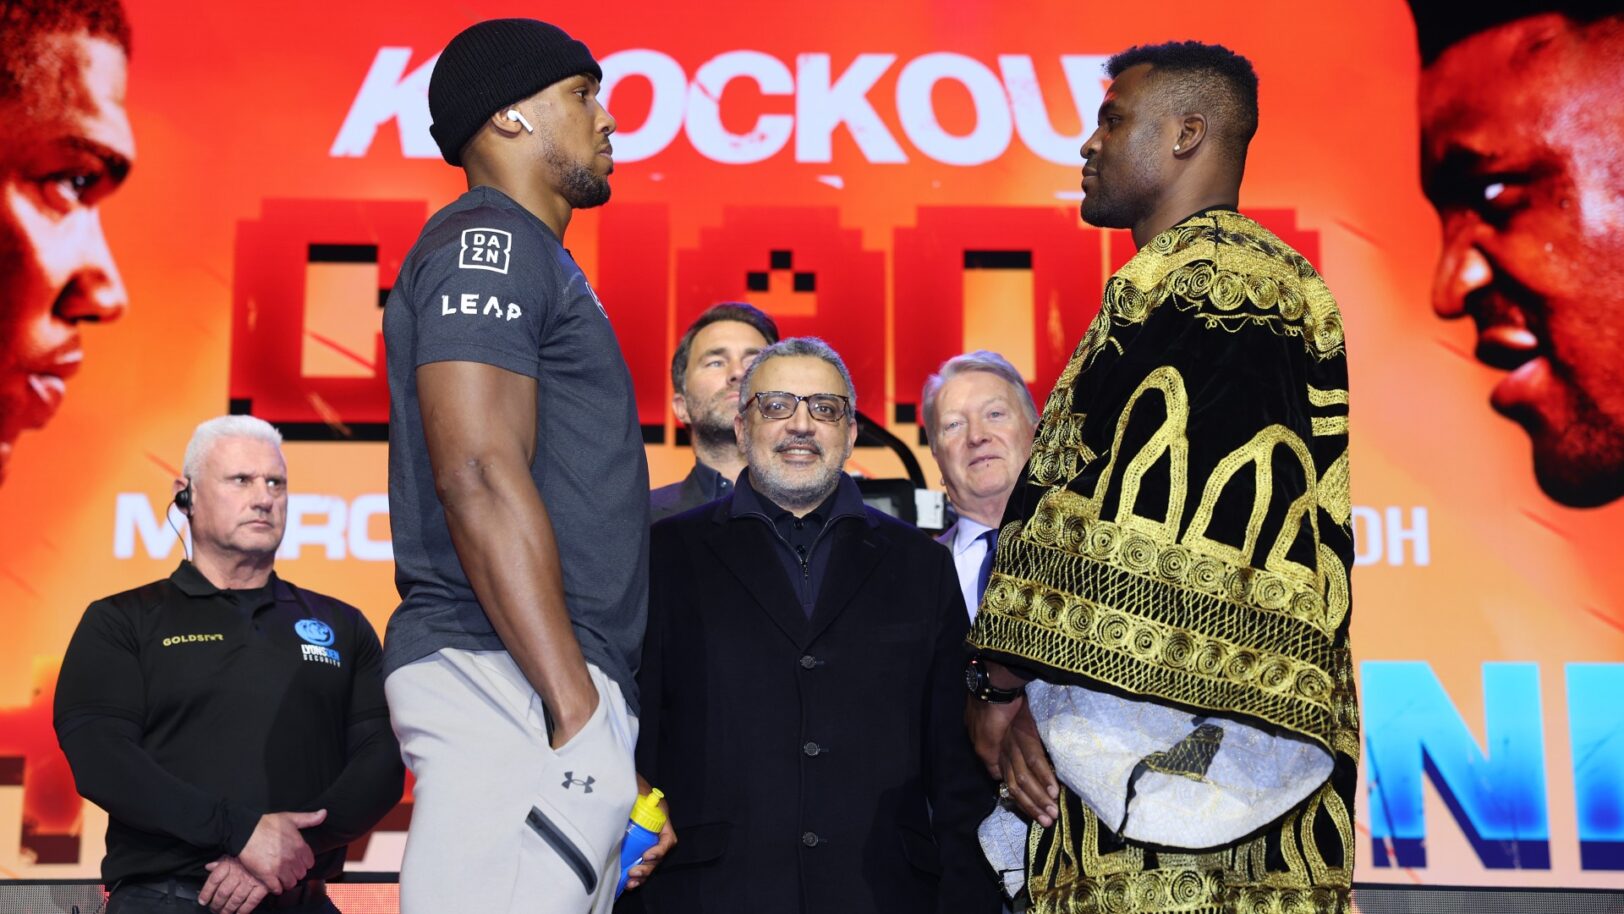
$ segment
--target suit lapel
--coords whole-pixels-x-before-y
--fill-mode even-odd
[[[806,640],[808,624],[772,540],[774,533],[764,525],[753,520],[730,520],[712,527],[708,539],[708,545],[722,563],[740,581],[770,619],[798,646]]]
[[[811,628],[808,643],[819,636],[848,607],[891,546],[890,541],[878,535],[878,529],[869,525],[865,522],[839,521],[833,535],[828,565],[811,620]]]

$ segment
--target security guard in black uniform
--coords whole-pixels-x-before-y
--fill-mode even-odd
[[[401,797],[404,773],[382,690],[380,641],[364,615],[345,603],[296,587],[271,570],[286,524],[286,467],[277,430],[252,416],[226,416],[200,424],[188,447],[174,502],[189,518],[195,555],[166,579],[90,604],[66,651],[55,700],[54,726],[81,793],[110,813],[102,877],[112,890],[108,913],[242,914],[257,908],[332,913],[324,882],[342,870],[345,844],[369,831]]]

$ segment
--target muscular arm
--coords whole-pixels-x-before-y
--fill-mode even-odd
[[[549,514],[529,471],[536,446],[537,382],[532,378],[479,362],[447,361],[424,364],[417,369],[418,393],[431,465],[454,547],[473,590],[497,634],[554,719],[553,745],[562,745],[584,725],[597,705],[597,696],[568,617],[556,542]]]

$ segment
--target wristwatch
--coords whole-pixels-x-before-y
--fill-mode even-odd
[[[1024,688],[1000,688],[993,685],[986,667],[980,658],[972,657],[968,662],[965,672],[966,686],[970,694],[980,701],[1000,704],[1012,702],[1024,694]]]

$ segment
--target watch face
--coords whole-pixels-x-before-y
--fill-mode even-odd
[[[967,689],[973,693],[978,692],[982,686],[983,672],[979,666],[972,664],[965,669],[965,680]]]

